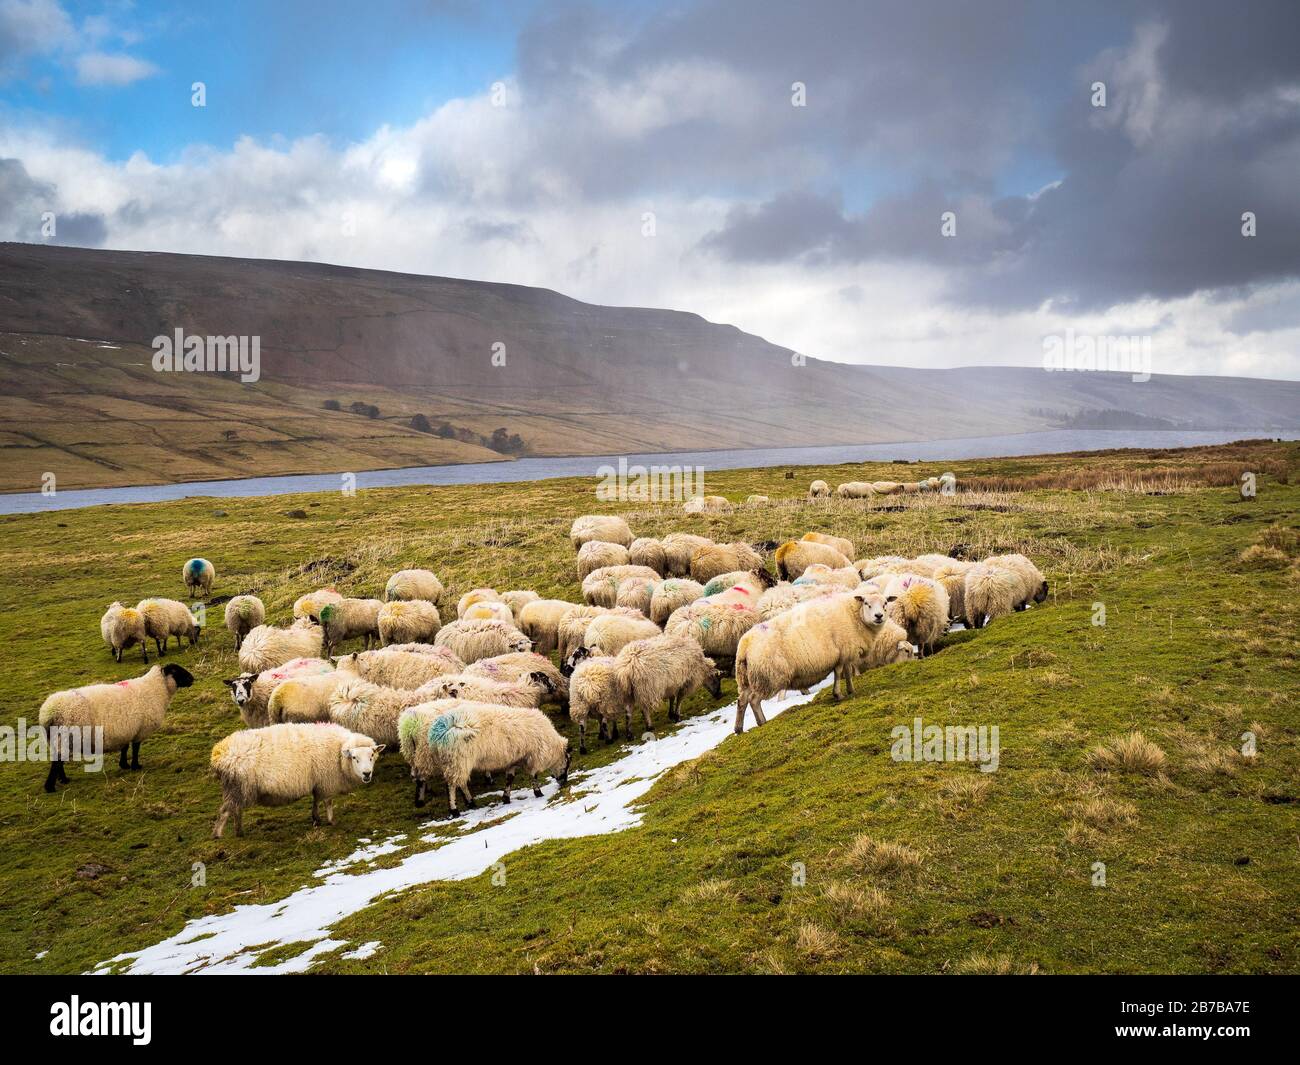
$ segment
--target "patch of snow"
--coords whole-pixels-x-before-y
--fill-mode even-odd
[[[229,912],[196,918],[175,935],[151,947],[118,955],[96,966],[94,972],[117,971],[136,974],[231,973],[268,974],[305,971],[317,956],[342,945],[328,937],[330,928],[384,896],[436,881],[452,881],[477,877],[510,853],[546,840],[579,838],[622,831],[640,824],[643,815],[634,806],[665,771],[712,750],[733,734],[735,703],[692,719],[662,738],[638,744],[616,761],[595,770],[571,773],[569,796],[557,799],[558,785],[553,779],[544,786],[542,799],[535,798],[530,789],[512,791],[513,802],[472,809],[452,823],[455,835],[431,834],[421,838],[440,845],[411,855],[392,867],[345,874],[337,863],[316,873],[323,882],[302,888],[278,902],[240,906]],[[805,695],[796,693],[768,702],[764,708],[768,719],[809,701],[832,681],[829,676]],[[277,965],[253,968],[263,952],[292,943],[313,943],[304,953]]]
[[[402,849],[400,842],[408,837],[404,833],[390,837],[379,844],[372,845],[372,839],[363,837],[359,839],[358,843],[367,844],[346,857],[332,862],[328,862],[313,874],[319,878],[363,862],[368,862],[383,855],[395,852]]]
[[[353,950],[344,953],[340,956],[345,959],[358,960],[363,960],[375,955],[382,945],[380,941],[370,941]]]
[[[39,952],[35,956],[35,960],[40,960],[44,958],[48,954],[48,950]]]

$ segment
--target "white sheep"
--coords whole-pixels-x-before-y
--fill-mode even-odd
[[[692,554],[690,562],[690,578],[707,585],[710,580],[722,574],[738,571],[755,572],[764,568],[764,557],[748,543],[736,542],[727,544],[711,544],[700,547]]]
[[[476,588],[461,596],[457,605],[457,619],[463,619],[466,611],[477,603],[501,601],[500,596],[493,588]]]
[[[852,564],[863,580],[868,580],[881,574],[898,572],[907,565],[909,560],[897,555],[886,555],[857,561]]]
[[[676,577],[683,578],[689,576],[691,556],[699,549],[713,543],[710,538],[695,534],[683,533],[672,533],[662,538],[661,545],[664,550],[664,567],[660,572],[666,577]]]
[[[419,691],[426,692],[426,701],[445,698],[457,698],[500,705],[540,708],[545,700],[552,694],[549,676],[544,672],[538,671],[531,675],[511,680],[495,679],[466,673],[443,676],[423,686]]]
[[[795,583],[781,583],[763,593],[758,600],[757,608],[762,620],[768,620],[795,607],[801,603],[843,593],[843,589],[833,584],[821,584],[810,582],[805,584]]]
[[[548,771],[556,773],[561,786],[567,782],[570,755],[568,741],[559,734],[543,712],[533,708],[500,706],[457,699],[442,699],[405,710],[398,722],[401,747],[416,779],[416,806],[424,805],[428,777],[438,771],[447,783],[451,816],[458,814],[457,793],[463,794],[469,806],[476,805],[467,787],[473,771],[506,772],[504,801],[509,802],[515,774],[520,768],[532,777],[534,796],[542,797],[537,774]]]
[[[875,594],[841,594],[804,603],[751,629],[741,640],[736,654],[737,704],[735,732],[743,732],[746,711],[752,709],[757,726],[766,723],[762,702],[785,689],[808,689],[833,671],[832,693],[837,702],[840,698],[840,685],[852,696],[852,674],[865,659],[881,627],[890,624],[883,598]],[[899,639],[906,634],[896,626]]]
[[[379,599],[344,598],[339,601],[321,606],[313,619],[321,625],[326,656],[331,655],[336,647],[350,640],[362,638],[364,650],[380,642],[379,615],[385,604]]]
[[[333,825],[333,799],[371,780],[377,758],[384,748],[369,738],[333,724],[299,724],[289,723],[233,733],[214,746],[210,758],[211,770],[222,786],[222,802],[212,832],[214,838],[221,838],[228,820],[233,816],[237,836],[242,836],[242,811],[254,805],[280,806],[308,796],[312,798],[312,825],[321,824],[319,806],[323,802],[326,823]]]
[[[576,604],[560,599],[538,599],[523,605],[518,614],[517,627],[532,640],[535,648],[539,653],[548,654],[556,649],[558,641],[558,628],[561,617]]]
[[[101,618],[101,635],[117,662],[121,663],[123,651],[137,644],[141,647],[143,661],[148,664],[147,635],[144,616],[138,609],[125,607],[121,602],[115,601],[107,609]]]
[[[1009,569],[981,562],[974,565],[967,571],[964,580],[963,603],[967,628],[981,628],[987,623],[1014,612],[1024,593],[1024,583],[1020,575]]]
[[[663,576],[666,566],[666,554],[663,544],[657,539],[642,537],[634,540],[629,549],[628,563],[648,567]]]
[[[693,580],[686,578],[669,578],[656,586],[652,594],[649,616],[657,625],[663,626],[674,611],[704,596],[704,586]]]
[[[594,713],[599,720],[599,738],[607,742],[618,739],[618,717],[625,716],[627,735],[631,738],[631,708],[623,697],[623,691],[615,666],[615,657],[611,655],[585,656],[576,662],[569,683],[570,698],[568,715],[578,725],[580,753],[587,753],[585,742],[587,721]]]
[[[353,674],[341,675],[328,703],[328,719],[354,732],[371,737],[375,742],[393,746],[398,744],[398,720],[405,710],[435,698],[430,689],[442,678],[436,678],[415,689],[395,688],[373,683]]]
[[[650,613],[654,593],[659,583],[659,578],[632,577],[622,580],[619,584],[616,597],[616,606],[635,610],[648,617]]]
[[[680,703],[701,688],[706,688],[715,699],[721,696],[721,674],[696,641],[687,637],[662,634],[628,643],[615,656],[615,670],[626,706],[642,711],[647,730],[653,730],[653,712],[667,699],[670,721],[680,721]]]
[[[501,593],[501,601],[509,606],[516,624],[523,607],[531,602],[539,601],[541,597],[536,591],[517,589]]]
[[[732,504],[725,497],[714,495],[703,495],[693,497],[685,502],[682,507],[683,512],[690,514],[705,513],[723,513],[731,510]]]
[[[574,605],[560,615],[556,631],[556,650],[561,663],[583,642],[588,622],[593,618],[607,613],[621,611],[631,617],[633,612],[627,608],[612,608]]]
[[[225,681],[245,725],[251,728],[262,727],[269,723],[268,713],[269,701],[276,687],[287,680],[303,676],[331,673],[334,669],[333,663],[317,657],[302,657],[287,662],[280,666],[257,673],[245,672],[238,677]]]
[[[552,703],[565,710],[568,706],[569,694],[568,681],[548,658],[535,652],[515,652],[480,660],[464,667],[463,675],[505,682],[524,680],[536,684],[540,698],[539,706]],[[535,676],[539,673],[544,675],[545,683]]]
[[[292,615],[295,620],[305,620],[318,615],[321,607],[330,603],[337,603],[345,597],[333,588],[321,588],[298,597],[293,606]]]
[[[209,594],[215,578],[215,569],[210,561],[200,558],[192,558],[184,564],[182,573],[185,586],[189,595],[194,597],[201,593],[205,596]]]
[[[809,489],[809,499],[829,498],[831,494],[831,490],[829,485],[825,480],[817,479],[811,482]]]
[[[835,490],[835,496],[839,498],[855,499],[860,498],[871,498],[875,493],[873,484],[865,482],[848,482],[839,484]]]
[[[1048,596],[1048,583],[1036,565],[1024,555],[1019,553],[1012,553],[988,557],[984,560],[985,564],[1002,568],[1016,575],[1021,585],[1021,591],[1016,607],[1017,611],[1025,609],[1029,602],[1042,603]]]
[[[966,574],[975,563],[964,560],[950,559],[945,563],[936,566],[932,577],[943,586],[949,595],[949,620],[965,620],[964,591]]]
[[[113,683],[100,683],[52,693],[42,702],[38,719],[49,744],[50,766],[44,786],[45,792],[55,792],[57,783],[69,783],[63,764],[68,754],[67,730],[102,730],[97,736],[100,751],[120,750],[119,766],[123,769],[140,770],[139,752],[141,743],[160,728],[170,703],[177,690],[193,684],[193,675],[178,664],[154,665],[142,676]],[[127,762],[127,745],[131,746],[131,763]]]
[[[404,689],[414,689],[440,676],[463,671],[466,663],[450,648],[442,646],[436,648],[436,654],[417,651],[406,651],[393,647],[342,656],[337,659],[337,668],[342,672],[351,673],[377,684]]]
[[[746,497],[745,504],[751,506],[760,506],[770,503],[770,497],[762,494],[751,494]]]
[[[575,519],[570,529],[570,539],[576,553],[587,542],[596,541],[618,544],[626,548],[632,543],[633,537],[626,520],[619,516],[599,515],[583,515]]]
[[[497,620],[516,628],[514,612],[507,603],[502,600],[495,601],[482,601],[468,606],[460,620],[466,621],[477,620]]]
[[[401,601],[422,600],[438,605],[444,590],[443,584],[431,570],[418,568],[398,571],[392,575],[386,583],[384,597],[387,602]]]
[[[619,585],[624,580],[633,577],[658,580],[660,576],[653,570],[645,566],[620,565],[600,568],[591,572],[582,582],[583,601],[590,605],[611,608],[616,606]]]
[[[458,620],[442,628],[435,638],[435,646],[446,647],[467,664],[478,660],[512,652],[528,651],[532,649],[531,641],[513,625],[499,620]]]
[[[834,535],[815,531],[811,531],[804,534],[802,541],[821,543],[832,547],[839,551],[846,559],[853,559],[857,553],[853,541]]]
[[[253,595],[238,595],[229,600],[225,606],[224,617],[225,627],[234,636],[236,652],[240,649],[244,637],[255,627],[264,624],[266,615],[265,607],[261,599]]]
[[[630,556],[628,549],[619,544],[593,540],[585,543],[578,550],[576,561],[578,580],[583,581],[591,572],[606,567],[628,565]]]
[[[813,584],[830,584],[849,591],[855,588],[863,581],[860,575],[852,565],[835,569],[823,563],[813,563],[804,570],[794,583],[798,585]]]
[[[191,647],[197,644],[200,636],[200,626],[187,605],[179,601],[165,598],[150,598],[138,603],[136,609],[143,617],[146,635],[154,640],[159,654],[165,653],[170,637],[175,636],[178,650],[181,646],[181,641],[184,636]]]
[[[438,609],[432,601],[417,599],[393,601],[384,604],[377,615],[380,646],[411,643],[430,643],[441,629],[441,619]]]
[[[583,646],[609,654],[616,654],[630,642],[661,634],[659,628],[645,616],[633,617],[617,614],[608,614],[591,619],[584,634]]]
[[[913,573],[896,574],[887,585],[884,595],[889,615],[894,622],[905,628],[909,640],[920,648],[922,654],[930,654],[935,643],[948,629],[950,604],[948,594],[943,584],[931,578]]]
[[[740,603],[720,603],[704,598],[678,609],[669,618],[664,628],[665,634],[687,636],[697,641],[706,655],[725,670],[731,670],[740,638],[761,620],[756,608]]]
[[[789,541],[782,544],[776,549],[775,558],[778,576],[782,580],[797,580],[808,566],[820,562],[833,569],[837,569],[852,565],[849,559],[833,547],[825,544],[809,541]]]
[[[269,724],[296,722],[307,723],[330,720],[330,700],[341,678],[338,670],[282,680],[273,690],[267,704],[267,720]]]
[[[300,619],[288,628],[280,628],[270,625],[258,625],[243,638],[238,654],[239,666],[244,672],[257,673],[273,669],[293,659],[322,657],[324,643],[322,628],[308,619]]]

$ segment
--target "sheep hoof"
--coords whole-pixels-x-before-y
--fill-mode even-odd
[[[534,787],[533,790],[534,797],[539,798],[543,798],[543,793],[540,788]]]
[[[47,780],[43,786],[43,790],[47,793],[56,793],[56,786],[55,782],[51,780]]]

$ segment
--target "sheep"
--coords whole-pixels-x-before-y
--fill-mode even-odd
[[[329,698],[327,719],[354,732],[371,737],[375,742],[394,747],[398,742],[398,720],[405,710],[433,699],[431,688],[444,678],[436,678],[415,689],[395,688],[373,683],[353,674],[343,674]]]
[[[586,754],[585,740],[587,719],[594,713],[599,719],[599,738],[607,742],[618,739],[618,717],[623,713],[627,723],[627,735],[631,738],[630,709],[625,702],[615,667],[615,657],[611,655],[585,656],[576,662],[569,680],[570,697],[569,716],[577,724],[579,733],[579,753]]]
[[[440,676],[463,671],[466,663],[451,648],[439,646],[434,654],[388,648],[343,656],[337,659],[337,667],[340,671],[353,674],[377,684],[404,689],[414,689]]]
[[[575,519],[571,526],[570,537],[575,552],[579,551],[584,544],[594,541],[616,544],[626,548],[632,543],[633,537],[625,519],[617,516],[599,515],[583,515]]]
[[[738,588],[746,590],[755,600],[767,589],[776,583],[766,569],[762,568],[755,571],[732,571],[716,576],[703,586],[703,596],[712,598],[732,592]],[[737,597],[734,601],[746,601]]]
[[[871,483],[869,487],[874,494],[881,495],[893,495],[901,493],[904,487],[902,483],[889,481],[877,481]]]
[[[909,561],[901,556],[893,555],[887,555],[868,559],[858,560],[852,564],[863,580],[868,580],[883,573],[891,573],[896,572],[907,565]]]
[[[860,574],[852,565],[835,569],[823,563],[814,563],[807,567],[794,583],[799,584],[829,584],[848,590],[856,588],[862,581]]]
[[[450,655],[445,649],[436,647],[434,644],[426,642],[406,642],[408,643],[392,644],[379,649],[396,652],[427,654]]]
[[[665,573],[666,563],[666,553],[662,542],[656,539],[642,537],[633,541],[629,549],[629,564],[645,566],[654,570],[661,575]]]
[[[427,643],[433,640],[441,627],[441,619],[438,609],[431,600],[393,600],[383,604],[377,615],[378,636],[381,647],[397,644],[416,643]]]
[[[840,594],[804,603],[750,630],[741,639],[736,653],[737,707],[734,732],[743,733],[746,711],[752,709],[757,726],[767,723],[761,702],[786,689],[807,688],[821,681],[829,673],[835,673],[831,691],[836,702],[842,698],[839,689],[842,684],[847,695],[853,695],[852,674],[882,626],[890,624],[883,598],[878,594]]]
[[[706,584],[713,578],[722,574],[735,571],[756,571],[764,567],[763,556],[747,543],[735,542],[730,544],[712,544],[700,547],[692,554],[690,562],[690,577],[698,582]]]
[[[212,747],[210,769],[222,786],[222,802],[212,830],[213,838],[221,838],[228,820],[233,817],[237,836],[242,836],[242,812],[253,805],[284,805],[308,796],[312,798],[311,824],[320,825],[320,803],[324,804],[325,823],[333,825],[333,799],[372,779],[376,760],[385,745],[335,724],[288,723],[234,733]]]
[[[198,643],[201,630],[200,626],[187,605],[177,600],[162,598],[140,600],[136,608],[143,618],[146,635],[153,639],[160,655],[165,653],[170,637],[174,636],[179,650],[183,635],[191,647]]]
[[[664,568],[661,572],[665,577],[676,577],[683,578],[689,576],[691,556],[700,548],[714,543],[710,538],[694,534],[684,533],[672,533],[660,540],[665,553]]]
[[[697,641],[705,653],[722,668],[731,669],[741,636],[761,620],[757,610],[739,603],[715,603],[708,599],[701,599],[677,610],[669,618],[664,630],[666,634],[689,636]]]
[[[324,641],[322,628],[308,619],[300,619],[288,628],[279,628],[269,625],[261,625],[254,628],[245,636],[238,653],[238,661],[242,672],[259,673],[276,667],[296,658],[318,658],[322,656]]]
[[[272,724],[290,722],[307,723],[330,720],[330,699],[342,677],[336,670],[283,680],[273,689],[267,705],[267,721]]]
[[[848,482],[839,484],[835,490],[836,498],[871,498],[874,493],[872,484],[864,482]]]
[[[136,644],[140,645],[144,663],[148,665],[147,635],[144,615],[138,609],[125,607],[120,601],[114,601],[106,610],[101,619],[101,636],[117,662],[121,663],[123,651]]]
[[[140,770],[139,750],[142,742],[160,728],[170,703],[177,690],[193,684],[193,675],[178,664],[154,665],[142,676],[113,683],[95,684],[52,693],[43,702],[39,711],[39,724],[44,730],[49,745],[50,765],[44,786],[46,793],[53,793],[58,783],[69,783],[63,763],[68,754],[67,730],[100,729],[96,737],[100,751],[120,749],[119,766],[124,769]],[[131,746],[131,763],[127,762],[127,744]]]
[[[1020,576],[1011,569],[983,563],[972,565],[965,575],[963,598],[965,622],[968,628],[981,628],[987,623],[1014,612],[1024,593],[1024,585]]]
[[[618,587],[616,598],[616,606],[636,610],[645,616],[649,616],[654,593],[659,583],[658,578],[639,578],[635,577],[621,581]]]
[[[1024,610],[1031,600],[1036,604],[1041,603],[1048,597],[1048,583],[1036,565],[1023,554],[1013,553],[993,556],[984,560],[985,564],[1008,570],[1015,574],[1021,582],[1022,590],[1015,610]]]
[[[552,694],[549,676],[544,672],[538,672],[511,680],[497,679],[467,674],[446,675],[430,682],[418,690],[425,694],[426,701],[444,698],[458,698],[500,705],[540,708],[544,700]]]
[[[516,628],[515,616],[508,604],[501,600],[478,602],[468,607],[460,620],[468,621],[475,620],[497,620]]]
[[[846,559],[853,559],[857,553],[853,541],[830,534],[812,531],[804,534],[802,541],[821,543],[832,547],[839,551]]]
[[[441,629],[435,638],[435,646],[445,647],[453,651],[465,664],[511,652],[528,651],[532,649],[531,641],[512,625],[499,620],[458,620]]]
[[[777,548],[775,558],[779,579],[795,581],[810,564],[821,562],[834,570],[851,565],[850,560],[834,548],[824,544],[808,541],[788,541]]]
[[[582,590],[584,601],[590,605],[612,608],[616,605],[618,588],[622,580],[635,577],[659,580],[659,575],[653,570],[645,566],[619,565],[600,568],[591,572],[582,582]]]
[[[243,639],[252,629],[265,623],[265,607],[261,599],[253,595],[237,595],[226,603],[224,615],[225,626],[234,636],[236,652],[240,649]]]
[[[688,579],[670,578],[657,585],[652,594],[649,615],[652,621],[662,627],[674,611],[683,606],[695,601],[704,595],[704,586],[695,581]]]
[[[629,550],[622,545],[593,540],[583,544],[578,551],[576,561],[578,580],[583,581],[592,571],[610,566],[620,566],[629,564]]]
[[[575,605],[567,601],[555,599],[539,599],[525,604],[518,613],[517,627],[532,640],[535,648],[540,654],[548,654],[555,650],[558,645],[558,628],[561,617]]]
[[[523,607],[531,602],[539,601],[541,597],[535,590],[509,590],[501,594],[501,601],[509,606],[516,624]]]
[[[251,728],[262,727],[268,723],[268,709],[270,698],[277,686],[287,680],[299,677],[333,672],[333,663],[320,658],[304,657],[292,660],[276,668],[263,671],[259,673],[245,672],[238,677],[225,681],[245,725]]]
[[[806,584],[779,584],[763,593],[758,600],[757,607],[762,620],[769,620],[777,615],[789,610],[801,603],[843,593],[843,589],[837,585],[810,582]]]
[[[569,687],[568,680],[547,657],[535,652],[517,652],[480,660],[465,667],[462,675],[500,681],[527,679],[537,685],[539,693],[545,688],[549,693],[543,696],[539,705],[554,704],[566,710],[569,702]],[[540,672],[546,679],[545,685],[534,676]]]
[[[561,614],[556,631],[556,649],[561,662],[581,644],[585,635],[587,625],[591,619],[606,613],[620,611],[631,616],[632,612],[629,608],[611,608],[576,605]]]
[[[183,579],[187,592],[192,597],[196,597],[200,591],[205,597],[210,593],[212,585],[215,579],[215,570],[211,562],[201,558],[192,558],[183,565]]]
[[[643,616],[631,617],[618,614],[606,614],[590,620],[584,636],[582,646],[608,654],[616,654],[627,644],[633,641],[659,635],[659,627]]]
[[[626,708],[629,736],[631,731],[630,716],[634,708],[642,712],[647,730],[653,731],[653,713],[662,702],[668,701],[668,716],[671,721],[680,721],[680,703],[701,688],[706,688],[715,699],[722,695],[721,673],[692,638],[674,635],[659,635],[628,643],[615,656],[615,671]]]
[[[379,613],[385,604],[377,599],[344,598],[337,602],[324,605],[312,619],[319,622],[322,630],[326,656],[330,655],[336,646],[349,640],[362,638],[364,649],[370,649],[372,642],[378,644],[380,640]]]
[[[457,792],[464,795],[469,806],[476,805],[467,785],[473,771],[506,771],[505,802],[510,802],[514,776],[521,767],[532,776],[534,796],[542,797],[537,774],[547,771],[555,772],[561,785],[567,783],[570,756],[569,745],[540,710],[527,707],[509,707],[458,699],[440,699],[406,710],[399,720],[400,745],[417,781],[415,802],[418,807],[425,804],[428,776],[440,771],[448,786],[450,816],[458,815]]]
[[[745,501],[746,505],[757,506],[767,504],[771,501],[767,495],[757,494],[750,494]]]
[[[908,639],[919,647],[922,654],[929,654],[935,642],[947,631],[949,623],[949,597],[944,586],[931,578],[911,573],[895,575],[887,586],[884,594],[888,612],[892,620],[906,629]]]
[[[829,484],[824,480],[818,479],[811,482],[809,489],[809,499],[829,498],[831,494]]]
[[[389,602],[419,600],[427,601],[435,605],[439,603],[444,590],[442,583],[432,571],[425,569],[407,569],[396,572],[390,577],[385,586],[384,599]]]
[[[295,620],[306,619],[318,615],[321,607],[331,603],[337,603],[345,597],[333,588],[322,588],[302,595],[295,601],[292,612]]]
[[[713,495],[702,495],[689,499],[683,504],[682,511],[689,514],[704,513],[720,513],[727,512],[732,509],[732,505],[725,497]]]
[[[949,596],[949,620],[964,620],[965,616],[964,596],[965,576],[974,563],[950,558],[946,563],[937,565],[933,573],[933,578],[945,588]]]
[[[467,610],[474,605],[481,602],[489,602],[500,601],[500,596],[493,588],[477,588],[466,593],[460,597],[457,607],[457,619],[463,619]]]

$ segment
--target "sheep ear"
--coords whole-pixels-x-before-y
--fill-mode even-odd
[[[859,594],[855,594],[855,598],[859,603],[864,604],[866,603],[866,596]]]
[[[387,746],[387,744],[377,744],[374,749],[375,754],[376,758]]]

